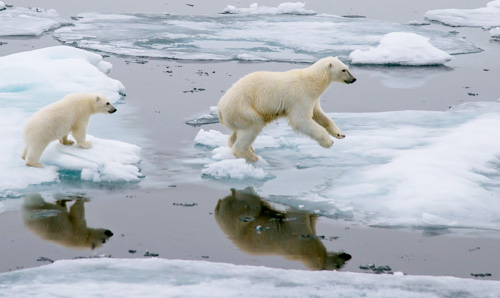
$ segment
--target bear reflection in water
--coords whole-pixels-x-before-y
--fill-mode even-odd
[[[260,198],[250,187],[244,190],[237,190],[231,189],[231,195],[218,201],[215,211],[215,218],[222,230],[238,248],[247,253],[257,255],[281,255],[288,259],[301,261],[309,268],[315,270],[335,270],[341,268],[345,262],[351,259],[350,255],[346,253],[328,252],[316,233],[315,227],[318,216],[305,211],[291,208],[285,212],[274,210],[271,205]]]
[[[24,200],[23,209],[23,218],[27,228],[41,238],[67,247],[81,249],[94,249],[102,246],[113,234],[110,230],[98,228],[88,228],[85,217],[85,209],[84,204],[88,199],[81,197],[67,197],[57,200],[54,204],[45,202],[41,195],[37,193],[27,195]],[[67,202],[75,201],[68,211]]]

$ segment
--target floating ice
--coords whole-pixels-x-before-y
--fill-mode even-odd
[[[366,50],[376,45],[383,35],[393,32],[412,32],[429,38],[432,45],[450,54],[477,53],[480,49],[452,34],[413,26],[363,19],[346,18],[330,15],[251,14],[242,14],[196,15],[140,14],[121,14],[85,13],[79,15],[74,26],[61,28],[54,32],[54,36],[60,41],[80,47],[119,55],[181,59],[206,60],[238,60],[312,62],[327,56],[338,56],[343,59],[356,49]]]
[[[272,164],[262,167],[266,173],[276,178],[266,181],[257,188],[260,194],[272,201],[296,207],[302,205],[309,210],[320,210],[321,214],[376,226],[399,227],[444,228],[497,230],[500,219],[500,202],[498,196],[500,189],[500,134],[496,133],[496,128],[500,126],[500,102],[466,103],[446,112],[418,111],[406,111],[375,113],[347,113],[330,115],[347,135],[346,139],[336,141],[331,149],[324,149],[311,140],[292,131],[285,121],[268,126],[254,144],[255,153]],[[208,131],[201,130],[196,143],[206,145],[196,147],[198,157],[205,155],[203,172],[214,164],[220,172],[222,167],[237,173],[244,171],[248,164],[232,162],[230,166],[219,161],[232,156],[222,155],[216,159],[213,154],[219,150],[229,150],[225,144],[226,136],[214,130]],[[263,146],[258,141],[262,136],[268,139],[264,142],[273,146]]]
[[[249,8],[237,8],[233,6],[229,5],[224,9],[223,13],[226,14],[281,14],[304,15],[314,15],[317,13],[314,11],[305,9],[305,3],[297,2],[293,3],[289,2],[285,2],[278,5],[278,7],[274,7],[258,6],[258,3],[251,4]]]
[[[68,24],[68,22],[59,17],[58,13],[52,9],[28,8],[17,7],[11,8],[7,8],[3,2],[0,2],[0,36],[29,36],[40,35],[44,32],[60,27],[61,25]]]
[[[380,41],[380,43],[377,47],[366,51],[356,50],[349,55],[352,64],[374,64],[397,65],[423,66],[428,65],[440,65],[450,61],[453,57],[447,53],[441,50],[436,48],[429,42],[429,38],[424,37],[414,33],[394,32],[385,35]]]
[[[217,108],[216,106],[212,106],[211,108],[210,106],[210,112],[207,114],[205,114],[194,119],[189,120],[185,122],[186,124],[197,127],[198,126],[209,124],[219,123],[219,119],[216,110],[217,112]]]
[[[88,178],[88,171],[92,170],[97,180],[108,181],[136,181],[138,176],[137,163],[139,159],[138,148],[134,145],[108,140],[94,138],[94,148],[85,150],[72,146],[60,146],[56,141],[46,149],[41,160],[48,165],[41,169],[26,167],[20,156],[23,148],[22,131],[24,123],[34,112],[72,92],[83,91],[95,91],[104,93],[112,102],[120,101],[125,87],[118,81],[110,78],[102,72],[110,70],[110,64],[102,60],[102,56],[79,49],[65,46],[58,46],[0,57],[0,113],[4,116],[0,117],[0,136],[3,142],[0,157],[2,168],[0,172],[0,197],[11,197],[13,192],[25,189],[30,185],[58,182],[62,172],[85,170],[83,180],[95,180]],[[95,155],[96,150],[99,154]]]
[[[474,9],[447,9],[431,10],[425,13],[425,17],[430,20],[440,22],[446,25],[457,27],[465,26],[490,28],[493,27],[500,26],[500,0],[488,2],[485,7]]]
[[[316,271],[290,270],[251,266],[246,266],[200,261],[154,259],[104,259],[63,260],[36,268],[26,269],[0,274],[0,297],[126,297],[130,296],[141,297],[158,297],[158,293],[166,293],[173,297],[207,297],[207,292],[209,297],[333,297],[454,297],[458,295],[462,297],[497,298],[500,294],[500,281],[492,281],[433,276],[384,275],[330,271]]]
[[[492,39],[500,41],[500,27],[496,28],[490,30],[490,34],[492,38]]]

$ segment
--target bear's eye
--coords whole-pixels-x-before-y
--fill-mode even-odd
[[[345,68],[344,70],[343,68],[342,72],[346,72]]]
[[[111,104],[109,103],[109,102],[105,104],[107,105]]]

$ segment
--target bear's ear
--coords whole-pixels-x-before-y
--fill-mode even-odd
[[[99,102],[100,98],[99,96],[96,96],[95,101],[98,102]]]
[[[332,68],[333,64],[332,66],[332,63],[329,63],[328,67],[331,68]]]

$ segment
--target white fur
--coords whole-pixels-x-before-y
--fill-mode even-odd
[[[86,134],[89,121],[90,115],[97,113],[113,113],[117,110],[104,95],[98,93],[83,92],[70,94],[62,99],[47,106],[38,111],[29,118],[24,127],[23,136],[25,147],[23,151],[22,158],[26,160],[26,165],[36,167],[44,167],[38,160],[49,143],[55,140],[59,140],[64,145],[71,145],[75,142],[67,139],[69,132],[71,132],[79,147],[84,149],[91,148],[92,144],[86,140]]]
[[[248,161],[255,161],[259,158],[254,154],[251,144],[266,124],[280,117],[287,117],[290,125],[293,129],[310,137],[318,142],[322,147],[329,148],[333,143],[328,134],[338,138],[344,138],[345,136],[331,119],[321,109],[319,98],[326,90],[330,86],[331,82],[352,83],[356,80],[349,71],[346,65],[336,58],[328,57],[320,60],[309,67],[302,69],[296,69],[285,72],[254,72],[242,78],[233,85],[220,100],[217,107],[220,122],[233,131],[227,145],[232,148],[234,155],[239,158],[244,158]]]

